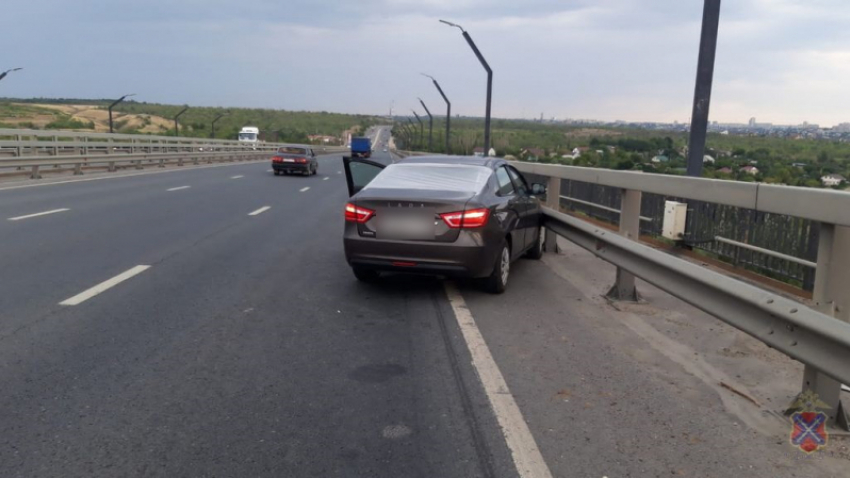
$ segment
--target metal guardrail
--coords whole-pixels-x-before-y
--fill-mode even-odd
[[[238,141],[158,136],[59,131],[0,129],[0,170],[14,168],[18,170],[30,168],[30,178],[37,179],[41,177],[42,168],[72,166],[74,174],[82,174],[84,168],[101,165],[107,167],[109,171],[115,171],[118,164],[126,164],[140,169],[147,165],[157,165],[161,167],[174,163],[181,166],[187,162],[193,163],[260,159],[265,158],[282,146],[292,146],[284,143],[247,143]],[[298,145],[312,148],[317,154],[347,151],[346,147],[333,147],[310,145]]]
[[[803,188],[531,163],[513,163],[521,172],[548,177],[546,225],[549,230],[568,239],[617,267],[617,278],[608,296],[616,299],[637,299],[636,276],[734,326],[804,364],[803,390],[812,390],[832,408],[826,412],[833,422],[846,429],[850,426],[845,409],[840,399],[841,384],[850,382],[850,272],[850,194],[835,191]],[[643,192],[746,208],[757,211],[797,217],[820,222],[820,233],[814,291],[814,308],[643,245],[639,243],[641,196]],[[621,192],[618,234],[560,212],[560,189],[563,178],[618,188]],[[554,250],[554,233],[547,240],[547,249]]]

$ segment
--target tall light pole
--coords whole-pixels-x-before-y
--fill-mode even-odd
[[[701,176],[703,163],[708,123],[710,102],[714,71],[719,22],[721,0],[705,0],[695,90],[688,149],[688,155],[687,172],[688,176]]]
[[[113,126],[113,107],[125,100],[127,98],[136,95],[134,94],[127,94],[116,100],[108,106],[109,123],[110,133],[114,133]]]
[[[485,122],[484,145],[484,157],[489,155],[490,146],[491,112],[492,82],[493,72],[489,65],[479,50],[469,34],[459,25],[443,20],[438,20],[447,25],[460,29],[463,36],[486,71],[487,73],[487,84],[486,105]]]
[[[407,117],[408,122],[410,123],[411,139],[411,144],[414,144],[416,127],[411,118]]]
[[[175,132],[175,136],[179,137],[179,125],[178,121],[180,116],[186,112],[189,108],[187,104],[180,112],[175,115],[174,120]]]
[[[210,137],[214,139],[215,137],[215,126],[218,121],[222,118],[230,114],[229,112],[225,112],[220,114],[214,119],[213,119],[211,127],[211,135]]]
[[[433,151],[433,117],[422,99],[418,98],[421,104],[425,110],[429,117],[429,136],[428,151],[431,152]]]
[[[4,71],[1,73],[0,74],[0,80],[4,79],[10,72],[14,72],[22,70],[24,68],[13,68]]]
[[[423,75],[431,79],[436,88],[443,98],[446,103],[447,107],[446,120],[446,137],[445,152],[447,155],[450,154],[450,128],[451,108],[451,104],[449,100],[444,93],[442,89],[436,79],[432,76],[428,75],[424,73],[420,73]]]
[[[416,112],[417,111],[413,110],[412,111],[420,125],[420,137],[419,146],[420,148],[424,146],[424,125],[420,117]]]

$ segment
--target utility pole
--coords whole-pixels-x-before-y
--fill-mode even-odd
[[[187,104],[174,118],[175,136],[179,138],[179,125],[178,121],[179,117],[183,114],[190,108]]]
[[[424,125],[420,117],[415,111],[416,110],[412,110],[412,111],[420,125],[420,135],[419,146],[420,148],[424,146]]]
[[[229,112],[225,112],[220,114],[214,119],[213,119],[211,127],[211,135],[210,137],[214,139],[215,137],[215,126],[218,121],[222,118],[230,114]]]
[[[451,109],[451,104],[449,100],[443,91],[436,79],[433,77],[424,73],[422,75],[430,78],[440,94],[443,98],[447,105],[446,122],[445,154],[450,154],[450,131]]]
[[[493,72],[488,63],[483,56],[469,34],[459,25],[443,20],[438,20],[447,25],[460,29],[463,36],[484,68],[487,73],[486,111],[485,114],[484,150],[484,157],[488,156],[490,148],[491,116],[492,82]]]
[[[135,94],[127,94],[116,100],[108,106],[109,125],[110,133],[114,133],[113,124],[113,107],[120,103],[129,97],[135,96]]]
[[[705,0],[695,90],[688,151],[687,176],[701,176],[703,165],[713,79],[717,44],[721,0]]]
[[[433,117],[423,100],[420,98],[418,99],[429,117],[429,136],[428,151],[433,153]]]

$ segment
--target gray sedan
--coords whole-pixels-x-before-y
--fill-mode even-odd
[[[541,209],[538,197],[546,192],[541,184],[528,185],[522,175],[505,160],[494,158],[432,156],[408,158],[388,166],[360,158],[343,158],[350,198],[345,207],[344,247],[347,260],[358,280],[373,281],[386,271],[479,278],[489,292],[502,293],[507,286],[511,263],[523,255],[536,259],[542,256],[545,230],[541,225]]]

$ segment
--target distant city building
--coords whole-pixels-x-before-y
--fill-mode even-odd
[[[750,118],[750,119],[748,124],[750,128],[755,128],[757,123],[756,122],[756,118],[754,117]]]

